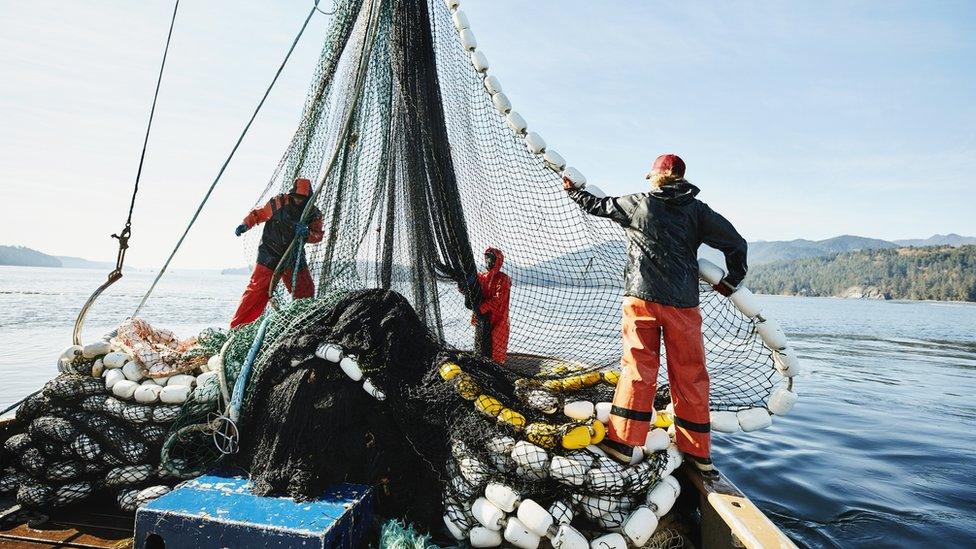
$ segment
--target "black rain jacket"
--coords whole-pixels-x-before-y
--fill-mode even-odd
[[[702,242],[723,252],[726,259],[728,275],[725,280],[736,287],[747,274],[747,244],[730,222],[695,197],[701,190],[685,180],[647,192],[617,197],[599,198],[584,190],[571,190],[568,195],[588,214],[611,219],[625,228],[628,239],[628,261],[625,270],[625,295],[676,307],[693,307],[699,305],[699,288],[697,251]]]

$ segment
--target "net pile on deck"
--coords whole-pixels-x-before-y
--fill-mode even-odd
[[[638,546],[658,547],[652,539],[673,541],[680,538],[666,516],[678,494],[678,483],[670,474],[682,461],[666,429],[671,423],[666,392],[662,391],[658,424],[629,467],[614,462],[593,446],[603,438],[617,371],[525,355],[515,357],[518,369],[442,345],[406,299],[395,292],[375,289],[352,292],[332,300],[298,301],[302,314],[290,314],[289,329],[275,336],[269,351],[256,360],[240,422],[242,448],[234,463],[250,473],[255,492],[264,495],[288,495],[301,500],[314,497],[330,484],[344,481],[377,485],[380,516],[405,517],[435,532],[445,524],[450,534],[480,546],[501,544],[503,539],[522,547],[538,545],[544,537],[567,549],[609,535],[611,540],[626,537]]]
[[[26,400],[17,410],[16,418],[26,426],[25,432],[10,437],[3,444],[4,473],[0,474],[0,493],[15,492],[18,503],[30,509],[44,510],[66,506],[104,492],[115,496],[121,510],[130,511],[169,491],[171,485],[182,478],[160,467],[160,449],[169,429],[188,397],[216,400],[219,396],[217,373],[209,371],[208,361],[219,349],[227,335],[217,330],[205,330],[197,338],[181,341],[167,330],[159,330],[138,319],[124,321],[111,340],[67,348],[58,360],[59,375],[47,383],[40,393]]]

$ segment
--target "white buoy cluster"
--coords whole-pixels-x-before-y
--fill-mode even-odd
[[[783,383],[772,393],[765,408],[750,408],[736,412],[726,411],[711,411],[711,428],[717,432],[732,433],[741,430],[747,432],[759,430],[772,425],[772,416],[783,416],[792,409],[798,398],[794,385],[794,379],[801,371],[799,361],[795,352],[789,345],[786,335],[776,321],[763,315],[762,304],[747,287],[740,285],[728,298],[737,310],[753,322],[757,333],[765,346],[772,352],[775,368],[784,379]],[[714,286],[723,280],[727,274],[722,268],[705,259],[698,259],[699,277],[707,283]]]
[[[363,389],[374,398],[379,401],[384,401],[386,397],[385,393],[375,386],[372,380],[365,376],[358,362],[358,357],[354,354],[348,354],[338,345],[327,342],[322,342],[317,348],[315,352],[316,356],[327,361],[337,364],[344,374],[350,379],[355,382],[362,382]]]
[[[545,537],[554,548],[579,549],[594,547],[642,547],[657,529],[659,519],[671,510],[680,492],[680,484],[671,474],[682,462],[682,456],[663,430],[656,429],[664,434],[665,446],[654,450],[662,453],[664,467],[658,472],[650,459],[631,467],[617,463],[595,446],[554,455],[534,443],[504,435],[491,438],[485,445],[490,454],[489,463],[471,453],[462,441],[452,443],[452,459],[448,466],[450,494],[446,499],[444,522],[451,535],[459,541],[466,540],[474,547],[496,547],[505,542],[519,548],[532,549],[539,547]],[[567,487],[568,496],[546,507],[496,479],[513,472],[518,477],[528,480],[553,479]],[[579,515],[604,530],[590,540],[571,523]],[[625,493],[619,496],[601,495],[610,493]]]
[[[485,54],[477,49],[478,44],[467,16],[460,8],[460,2],[452,0],[444,0],[452,15],[452,20],[462,48],[469,53],[471,63],[475,70],[483,76],[484,87],[497,111],[504,117],[508,126],[515,134],[523,139],[526,147],[532,154],[541,157],[546,167],[571,181],[579,189],[586,187],[586,178],[578,169],[568,166],[564,158],[557,152],[548,146],[544,139],[536,132],[529,131],[526,121],[518,112],[514,110],[497,77],[488,73],[490,65]]]

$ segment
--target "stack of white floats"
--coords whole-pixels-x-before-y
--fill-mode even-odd
[[[720,432],[731,433],[740,430],[748,432],[771,426],[773,415],[783,416],[791,410],[798,397],[794,389],[794,377],[800,373],[800,366],[797,356],[788,343],[786,336],[776,321],[763,315],[761,304],[749,289],[741,285],[728,297],[736,309],[755,323],[756,331],[766,347],[772,351],[775,368],[784,377],[785,382],[774,391],[768,400],[766,408],[751,408],[736,412],[726,411],[712,411],[711,416],[711,429]],[[727,275],[722,268],[705,259],[698,259],[699,275],[702,280],[711,285],[716,285]]]
[[[676,478],[668,473],[642,497],[636,501],[622,497],[572,495],[572,503],[557,499],[548,509],[531,499],[523,497],[511,487],[498,483],[488,483],[483,494],[468,502],[448,501],[445,506],[444,522],[451,535],[459,541],[467,539],[473,547],[498,547],[504,542],[523,549],[536,549],[545,537],[557,549],[585,549],[591,547],[642,547],[651,537],[657,528],[660,518],[670,511],[680,493],[680,485]],[[608,531],[590,540],[571,524],[577,511]]]
[[[540,157],[547,168],[571,180],[576,187],[582,190],[586,185],[586,177],[574,167],[567,167],[565,159],[557,152],[548,147],[544,139],[537,133],[529,131],[525,119],[513,109],[510,101],[504,93],[497,77],[488,74],[489,64],[485,55],[477,49],[477,42],[466,14],[459,8],[460,2],[452,0],[444,0],[452,15],[452,19],[461,45],[470,55],[470,61],[477,72],[483,75],[485,88],[494,106],[505,119],[507,124],[515,134],[523,138],[527,149],[533,154]]]
[[[118,399],[148,405],[159,403],[177,405],[184,403],[189,397],[195,387],[199,385],[215,384],[217,373],[209,370],[208,366],[203,367],[205,371],[198,376],[184,374],[165,377],[147,377],[145,368],[137,361],[123,351],[108,349],[110,351],[95,362],[92,368],[92,375],[104,378],[106,388]],[[100,342],[92,345],[109,345],[108,343]],[[70,347],[65,353],[71,351]],[[212,359],[208,365],[213,363]]]
[[[345,375],[355,382],[362,382],[362,386],[365,391],[379,401],[385,400],[386,396],[380,389],[376,387],[368,377],[364,377],[362,370],[359,365],[357,356],[353,354],[346,354],[340,346],[328,342],[324,342],[317,347],[315,354],[319,357],[333,363],[337,363]]]

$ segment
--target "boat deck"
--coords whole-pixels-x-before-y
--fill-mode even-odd
[[[34,521],[27,515],[5,517],[0,523],[0,547],[33,549],[41,547],[99,549],[108,548],[122,549],[132,547],[133,515],[110,510],[115,508],[114,502],[107,501],[101,502],[89,502],[83,507],[76,507],[52,513],[45,522]],[[16,502],[10,497],[0,498],[0,509],[10,509]]]

